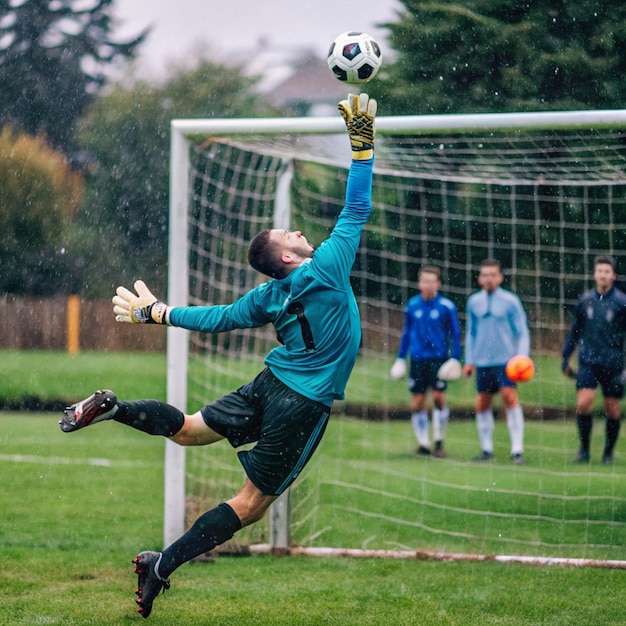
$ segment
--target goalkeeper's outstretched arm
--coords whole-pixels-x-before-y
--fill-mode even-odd
[[[347,99],[339,102],[338,108],[345,122],[351,146],[353,159],[359,161],[371,160],[373,156],[375,131],[375,118],[377,110],[377,103],[366,94],[362,93],[357,95],[349,94]],[[151,324],[169,324],[169,307],[155,297],[142,280],[137,280],[134,285],[136,293],[122,286],[118,287],[113,298],[115,318],[117,322]],[[366,195],[368,199],[365,213],[369,214],[371,207],[371,202],[368,191]]]

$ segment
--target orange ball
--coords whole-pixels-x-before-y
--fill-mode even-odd
[[[533,378],[535,371],[535,367],[534,363],[530,357],[522,355],[516,355],[509,360],[506,365],[506,374],[509,379],[514,382],[527,382]]]

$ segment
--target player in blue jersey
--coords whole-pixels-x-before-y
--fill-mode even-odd
[[[624,339],[626,331],[626,295],[614,286],[617,276],[615,259],[609,256],[597,256],[594,263],[595,288],[582,295],[575,309],[573,323],[562,352],[562,371],[567,376],[576,376],[576,409],[580,448],[573,462],[589,464],[593,405],[598,385],[602,388],[606,421],[605,445],[602,458],[603,464],[611,464],[613,460],[613,450],[619,434],[621,414],[621,400],[624,394]],[[579,367],[577,376],[569,366],[570,358],[577,345]]]
[[[142,551],[133,562],[138,576],[138,612],[148,618],[154,600],[161,590],[169,588],[169,575],[180,565],[230,539],[238,530],[261,519],[272,502],[296,479],[316,449],[325,430],[333,401],[344,397],[344,390],[356,359],[361,339],[360,316],[349,280],[364,225],[370,216],[376,102],[365,94],[352,95],[338,104],[347,128],[353,154],[347,184],[345,205],[329,238],[315,249],[300,232],[277,229],[261,231],[250,243],[248,255],[250,266],[271,278],[232,304],[217,306],[169,307],[156,299],[141,280],[135,283],[136,294],[121,286],[113,300],[117,321],[164,324],[211,333],[273,325],[282,344],[270,351],[265,360],[266,368],[251,382],[189,416],[172,406],[152,400],[122,402],[110,391],[101,391],[66,409],[60,426],[67,433],[109,418],[153,435],[162,435],[181,445],[204,445],[227,439],[233,447],[255,443],[253,448],[237,453],[247,476],[243,488],[230,500],[201,515],[185,535],[161,552]]]
[[[439,458],[445,457],[443,442],[450,411],[446,401],[447,382],[438,376],[439,369],[450,358],[459,360],[461,356],[461,334],[456,307],[453,302],[439,293],[441,286],[441,269],[434,266],[423,266],[418,273],[418,294],[409,299],[404,314],[404,323],[398,355],[390,373],[393,379],[403,378],[406,373],[406,357],[410,356],[409,390],[412,394],[411,405],[411,421],[418,444],[417,454],[429,455],[431,451],[428,418],[426,406],[427,392],[431,391],[433,407],[432,412],[432,421],[434,448],[431,453]]]
[[[481,451],[476,460],[487,461],[492,459],[494,454],[493,437],[495,423],[492,408],[493,395],[499,392],[504,406],[511,444],[511,458],[515,464],[524,463],[524,418],[515,385],[507,376],[505,370],[508,360],[518,354],[529,356],[530,348],[530,339],[526,315],[518,296],[500,286],[503,280],[500,262],[494,259],[486,259],[481,263],[478,280],[481,290],[471,295],[468,300],[466,310],[467,314],[464,375],[468,377],[476,373],[476,419]]]

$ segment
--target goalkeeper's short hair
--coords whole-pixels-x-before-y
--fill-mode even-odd
[[[271,240],[271,229],[265,229],[256,235],[251,242],[248,249],[248,262],[251,267],[263,274],[272,278],[283,279],[288,273],[287,266],[281,260],[281,252],[278,245]]]

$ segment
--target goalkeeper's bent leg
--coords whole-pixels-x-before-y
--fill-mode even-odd
[[[118,401],[118,410],[112,419],[116,421],[152,435],[170,437],[174,436],[183,427],[185,420],[185,415],[179,410],[171,405],[154,400],[139,400],[141,401],[125,402]]]
[[[181,565],[194,558],[209,551],[230,539],[236,532],[242,528],[242,524],[238,516],[228,503],[223,503],[200,516],[187,533],[163,551],[158,573],[161,577],[166,578]]]

